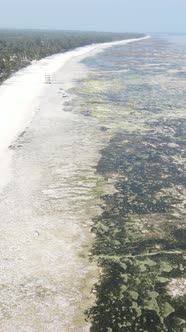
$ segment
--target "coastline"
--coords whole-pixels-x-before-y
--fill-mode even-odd
[[[27,129],[9,149],[15,152],[12,163],[13,179],[1,197],[1,223],[3,268],[8,279],[1,274],[1,300],[5,331],[16,325],[17,330],[23,329],[42,330],[53,330],[55,325],[59,331],[88,331],[90,327],[82,313],[89,307],[87,313],[91,323],[91,331],[112,329],[143,330],[183,330],[185,325],[185,281],[184,277],[185,249],[184,204],[185,200],[184,171],[184,130],[185,126],[184,97],[185,88],[183,72],[185,55],[180,49],[179,58],[173,48],[160,40],[151,40],[146,43],[113,49],[85,62],[85,66],[76,58],[70,60],[62,70],[55,73],[40,96],[40,108]],[[14,266],[14,260],[19,263],[20,271]],[[32,316],[29,321],[28,311],[37,314]],[[18,299],[16,307],[13,302],[14,298]],[[96,274],[98,265],[100,279]],[[9,314],[10,322],[5,319]],[[22,312],[17,312],[21,305]]]
[[[11,177],[0,195],[1,255],[1,264],[0,283],[3,290],[0,296],[2,310],[1,323],[1,330],[13,332],[19,331],[48,331],[55,330],[60,332],[73,331],[84,332],[89,331],[89,323],[85,322],[84,311],[93,302],[94,298],[91,289],[97,278],[97,268],[95,263],[89,261],[90,246],[93,240],[93,236],[90,231],[92,224],[92,219],[98,212],[96,205],[100,196],[95,193],[103,178],[95,174],[95,167],[100,157],[99,152],[104,143],[100,138],[100,131],[97,121],[72,112],[66,112],[67,103],[71,105],[71,94],[67,92],[76,84],[79,79],[85,77],[87,72],[80,60],[84,59],[88,54],[93,55],[112,45],[99,45],[99,49],[94,45],[85,49],[81,49],[71,52],[71,59],[67,53],[62,66],[60,55],[54,57],[57,62],[53,64],[53,56],[48,68],[46,59],[40,60],[41,70],[38,74],[37,64],[25,69],[6,82],[3,87],[5,92],[14,87],[20,91],[20,104],[24,95],[23,102],[17,110],[22,106],[23,118],[19,118],[14,136],[18,138],[12,143],[12,137],[4,141],[7,145],[4,149],[6,155],[10,156],[11,168]],[[33,101],[32,96],[28,95],[29,104],[25,109],[26,97],[22,91],[24,82],[27,90],[26,81],[22,80],[22,75],[29,81],[29,77],[36,86],[35,77],[43,84],[34,88],[40,93]],[[54,71],[51,75],[51,85],[43,82],[47,68],[47,73]],[[13,98],[10,105],[15,109],[15,104]],[[7,180],[6,172],[3,179]],[[6,149],[9,145],[8,154]],[[61,69],[57,70],[59,64]]]
[[[96,124],[88,121],[82,117],[64,111],[66,100],[70,101],[70,94],[65,98],[61,97],[63,92],[73,87],[72,76],[75,81],[86,74],[83,65],[77,64],[77,60],[73,59],[52,77],[53,84],[46,85],[39,99],[39,109],[26,131],[11,145],[12,160],[11,169],[12,174],[11,181],[4,187],[0,197],[1,260],[0,284],[3,291],[0,295],[2,314],[0,318],[1,331],[50,331],[89,331],[89,324],[84,323],[84,311],[87,303],[92,301],[90,292],[91,286],[95,281],[96,266],[91,264],[88,259],[89,248],[92,238],[89,230],[91,226],[91,217],[94,213],[92,204],[87,215],[87,202],[92,199],[92,187],[85,177],[94,179],[93,168],[97,162],[97,147],[93,144],[99,144],[92,139]]]
[[[39,97],[45,87],[46,82],[46,78],[51,77],[59,70],[63,68],[67,62],[74,58],[81,60],[89,56],[92,56],[100,52],[109,47],[128,44],[128,43],[135,42],[149,38],[149,36],[144,36],[146,37],[100,44],[94,44],[78,48],[72,51],[51,56],[40,60],[25,68],[20,70],[11,77],[5,81],[3,83],[0,87],[0,109],[4,110],[0,113],[0,158],[1,164],[0,169],[0,173],[8,169],[11,161],[11,156],[7,149],[25,129],[33,119],[39,108]],[[6,183],[5,178],[0,181],[0,187]],[[7,176],[10,176],[10,172]]]
[[[93,55],[117,43],[110,43],[105,45],[93,45],[47,59],[42,60],[18,73],[6,82],[0,89],[7,96],[6,92],[14,91],[15,98],[19,98],[16,104],[14,99],[9,100],[9,116],[16,110],[21,113],[14,131],[14,135],[4,139],[4,151],[1,145],[1,154],[7,162],[9,157],[9,167],[5,169],[2,177],[4,181],[0,196],[0,206],[1,212],[0,221],[2,269],[0,275],[0,284],[3,290],[0,296],[2,313],[0,326],[3,332],[42,331],[67,331],[88,332],[90,327],[85,321],[84,311],[94,302],[94,295],[90,291],[97,280],[98,269],[97,265],[89,260],[90,249],[93,239],[90,229],[92,225],[92,218],[100,212],[98,206],[100,194],[97,189],[102,181],[102,177],[95,174],[95,168],[100,157],[100,151],[104,144],[100,137],[100,130],[97,121],[75,112],[68,112],[67,108],[72,104],[71,90],[79,80],[87,75],[87,69],[80,61],[89,55]],[[45,84],[45,74],[50,73],[51,84]],[[33,91],[38,94],[32,98]],[[134,42],[126,40],[122,43]],[[15,126],[13,118],[11,126]]]

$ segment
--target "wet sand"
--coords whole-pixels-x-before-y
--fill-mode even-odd
[[[99,157],[99,141],[95,138],[96,128],[96,120],[88,121],[85,117],[66,112],[62,109],[64,101],[69,100],[70,96],[63,98],[61,89],[67,90],[73,86],[69,81],[69,76],[73,70],[74,80],[83,73],[82,65],[78,65],[75,60],[67,64],[63,70],[52,77],[52,84],[47,85],[39,99],[39,105],[40,109],[29,127],[10,148],[14,153],[12,164],[12,179],[1,194],[0,201],[1,248],[0,297],[1,314],[0,321],[1,331],[89,331],[89,326],[84,321],[84,310],[91,299],[90,291],[96,274],[96,267],[88,261],[89,244],[92,240],[89,230],[91,221],[91,217],[94,213],[94,204],[90,204],[93,194],[92,189],[93,181],[85,181],[89,178],[94,179],[94,169]]]

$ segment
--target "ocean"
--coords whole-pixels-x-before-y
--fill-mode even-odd
[[[78,111],[88,118],[95,118],[104,142],[100,150],[100,158],[96,167],[96,174],[102,177],[104,184],[112,183],[115,191],[111,193],[108,188],[101,193],[102,212],[94,218],[92,229],[95,239],[91,253],[102,271],[98,282],[95,286],[96,302],[87,312],[92,324],[92,332],[105,331],[121,331],[132,332],[145,331],[162,332],[185,331],[186,325],[185,297],[186,293],[185,266],[186,252],[185,195],[186,121],[186,52],[186,35],[155,36],[147,40],[122,46],[110,48],[95,56],[87,58],[83,62],[88,68],[88,76],[79,82],[74,91],[77,96],[75,103],[79,103]]]
[[[186,35],[155,35],[148,39],[125,44],[101,46],[94,45],[75,51],[45,59],[23,70],[4,83],[0,89],[1,123],[1,136],[0,157],[3,164],[3,153],[9,156],[8,162],[1,166],[0,201],[1,266],[0,275],[1,331],[18,332],[28,331],[39,332],[89,332],[186,332],[186,298],[185,263],[186,256],[185,197],[186,192],[185,165],[186,152],[185,147],[186,119],[185,115],[186,83]]]

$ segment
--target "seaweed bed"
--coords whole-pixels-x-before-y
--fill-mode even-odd
[[[180,139],[176,134],[172,138],[168,135],[161,134],[158,138],[155,131],[148,135],[126,135],[121,133],[114,137],[104,151],[97,170],[106,177],[109,172],[119,173],[119,179],[115,185],[117,193],[103,196],[104,204],[102,215],[95,220],[95,224],[92,230],[97,235],[93,250],[93,254],[97,256],[102,269],[102,275],[96,289],[98,296],[96,305],[88,313],[94,320],[92,331],[183,331],[186,314],[184,296],[176,296],[175,280],[178,284],[178,295],[184,279],[185,249],[185,230],[182,217],[182,208],[184,203],[185,183],[183,164],[175,162],[183,153],[183,143],[175,147]]]
[[[186,252],[185,201],[186,186],[185,169],[186,152],[185,145],[186,121],[184,108],[186,79],[183,73],[185,58],[183,50],[175,50],[172,45],[160,40],[153,39],[141,43],[114,48],[92,59],[85,60],[92,70],[89,78],[80,83],[79,96],[81,97],[80,110],[85,116],[92,116],[97,119],[105,144],[101,151],[101,157],[97,167],[97,174],[103,177],[106,183],[112,179],[115,187],[115,193],[105,193],[102,197],[102,213],[94,219],[92,231],[96,236],[92,251],[92,259],[96,260],[100,267],[100,278],[93,291],[96,295],[96,301],[94,306],[88,310],[87,315],[91,321],[91,332],[145,331],[162,332],[186,332],[186,292],[185,269]]]

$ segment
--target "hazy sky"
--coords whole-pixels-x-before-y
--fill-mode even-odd
[[[119,31],[123,32],[127,31],[146,32],[186,32],[186,0],[0,0],[0,28],[30,28],[86,30],[109,31]]]

